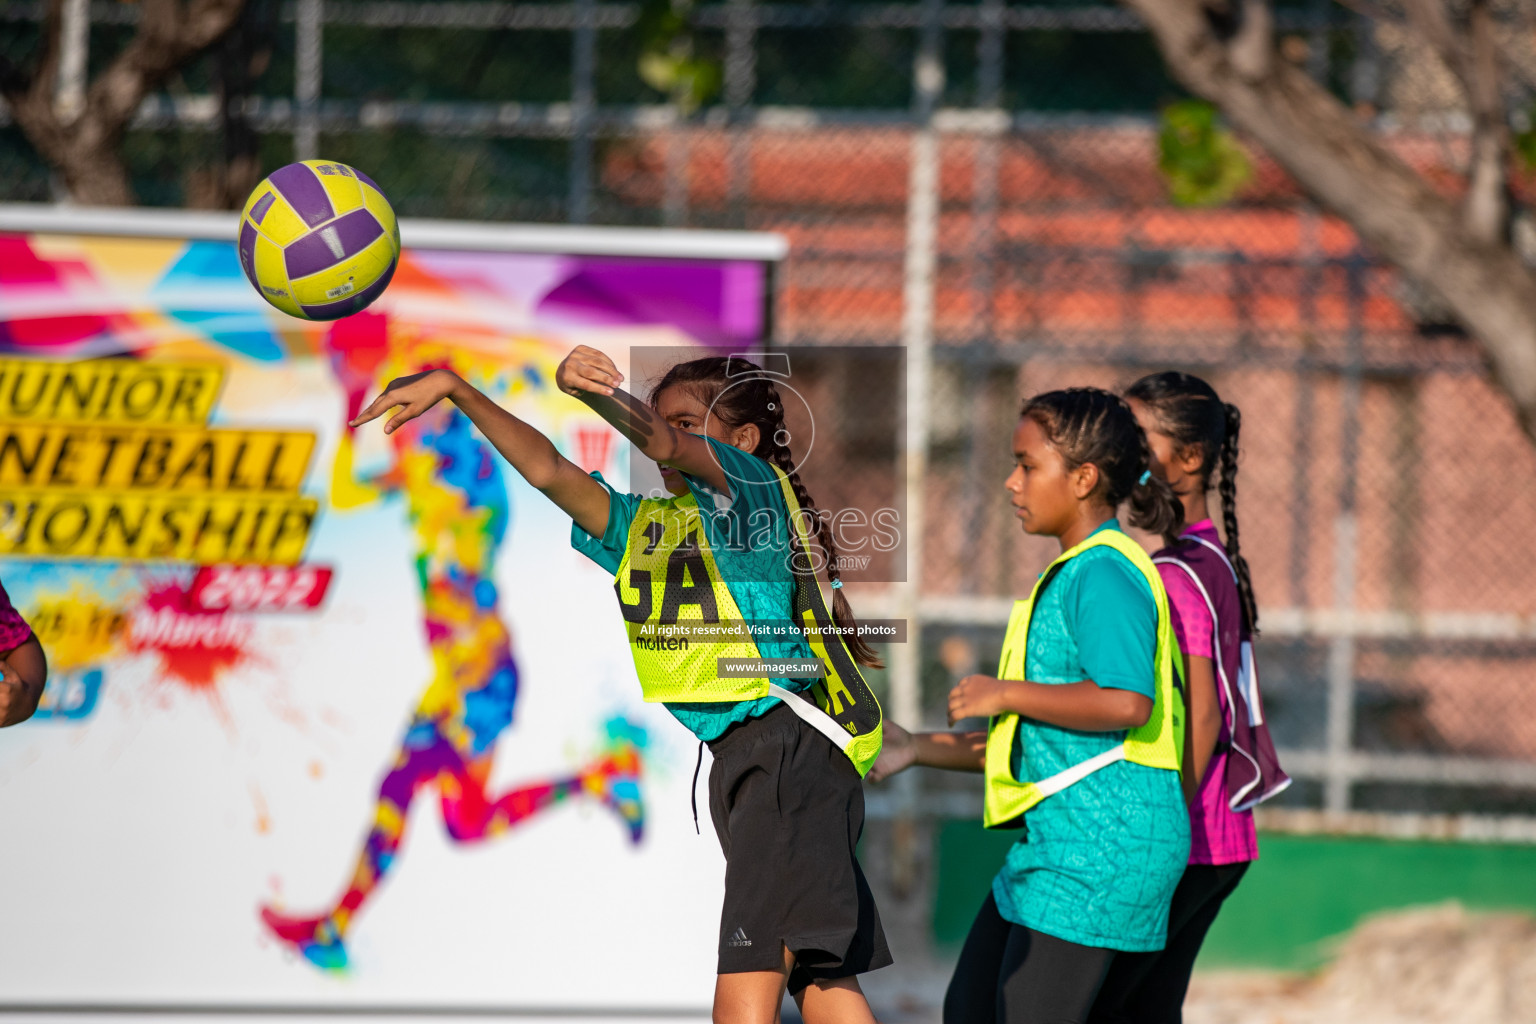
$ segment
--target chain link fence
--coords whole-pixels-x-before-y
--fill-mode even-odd
[[[687,116],[641,75],[643,4],[584,1],[544,4],[254,0],[243,28],[250,79],[233,91],[210,55],[144,103],[124,145],[138,198],[152,205],[205,205],[227,156],[231,118],[252,130],[260,169],[319,154],[368,168],[404,216],[770,230],[788,237],[792,253],[777,275],[776,346],[906,346],[911,427],[889,415],[900,374],[877,388],[853,375],[817,412],[841,445],[907,457],[909,490],[891,476],[892,502],[918,501],[917,595],[868,583],[849,588],[862,615],[916,617],[920,642],[893,654],[889,705],[899,716],[941,725],[944,692],[960,674],[991,666],[1008,609],[1053,554],[1049,543],[1020,534],[1002,495],[1011,428],[1022,396],[1073,383],[1115,387],[1170,366],[1201,373],[1244,412],[1238,519],[1261,605],[1260,661],[1272,725],[1298,783],[1280,803],[1323,810],[1536,817],[1536,633],[1536,458],[1470,341],[1437,323],[1422,301],[1258,153],[1241,196],[1220,208],[1177,208],[1157,170],[1156,105],[1178,96],[1136,20],[1117,7],[1059,3],[762,4],[732,0],[687,8],[692,53],[719,66],[720,88]],[[1343,8],[1304,1],[1278,10],[1290,55],[1358,102],[1443,115],[1434,73]],[[12,123],[0,116],[0,197],[13,202],[57,198],[50,172]],[[1426,170],[1454,170],[1463,146],[1452,117],[1435,132],[1406,130],[1399,116],[1392,144]],[[134,30],[133,4],[91,3],[88,68],[98,72]],[[39,43],[41,3],[0,5],[0,51],[21,62]],[[919,796],[941,812],[974,815],[974,781],[924,778]],[[903,437],[923,438],[917,464]]]

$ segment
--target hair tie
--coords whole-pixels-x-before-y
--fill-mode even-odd
[[[830,583],[831,589],[842,589],[844,583],[839,579],[835,579]]]
[[[1138,486],[1146,486],[1149,482],[1152,475],[1149,468],[1142,473],[1138,481]]]

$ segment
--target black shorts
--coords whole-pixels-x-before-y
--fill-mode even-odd
[[[709,777],[709,808],[726,860],[725,895],[719,934],[718,974],[781,969],[785,946],[796,957],[789,988],[797,992],[810,982],[858,975],[892,963],[874,900],[855,854],[864,819],[863,781],[846,756],[782,704],[761,717],[743,722],[709,745],[715,758]]]

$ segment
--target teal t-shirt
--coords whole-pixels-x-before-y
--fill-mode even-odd
[[[767,462],[715,439],[705,437],[727,475],[729,493],[723,495],[694,477],[683,475],[698,506],[715,563],[744,619],[752,623],[790,622],[793,613],[794,579],[789,563],[790,531],[788,512],[776,474]],[[598,472],[592,474],[611,495],[608,522],[603,537],[598,539],[573,522],[571,545],[611,573],[617,573],[642,496],[616,491]],[[774,696],[734,702],[664,703],[668,710],[702,741],[717,739],[732,725],[766,713],[780,702]],[[800,639],[770,640],[760,636],[756,642],[762,658],[812,658],[809,645]],[[806,689],[813,680],[773,678],[773,682],[794,693]]]
[[[1158,950],[1165,945],[1168,907],[1189,855],[1189,824],[1177,773],[1120,760],[1043,801],[1026,813],[1026,837],[1010,849],[992,887],[1000,914],[1009,921],[1082,945],[1136,952]],[[1101,686],[1130,690],[1155,698],[1156,603],[1148,581],[1126,557],[1108,546],[1089,549],[1065,563],[1040,592],[1032,615],[1025,658],[1025,678],[1035,683],[1062,684],[1091,680]],[[1022,717],[1011,760],[1017,778],[1038,782],[1124,742],[1125,732],[1078,732]],[[1119,529],[1118,521],[1110,519],[1099,530]]]

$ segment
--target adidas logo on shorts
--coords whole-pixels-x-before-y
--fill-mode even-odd
[[[747,947],[752,945],[751,940],[747,938],[742,928],[738,927],[725,944],[731,947]]]

